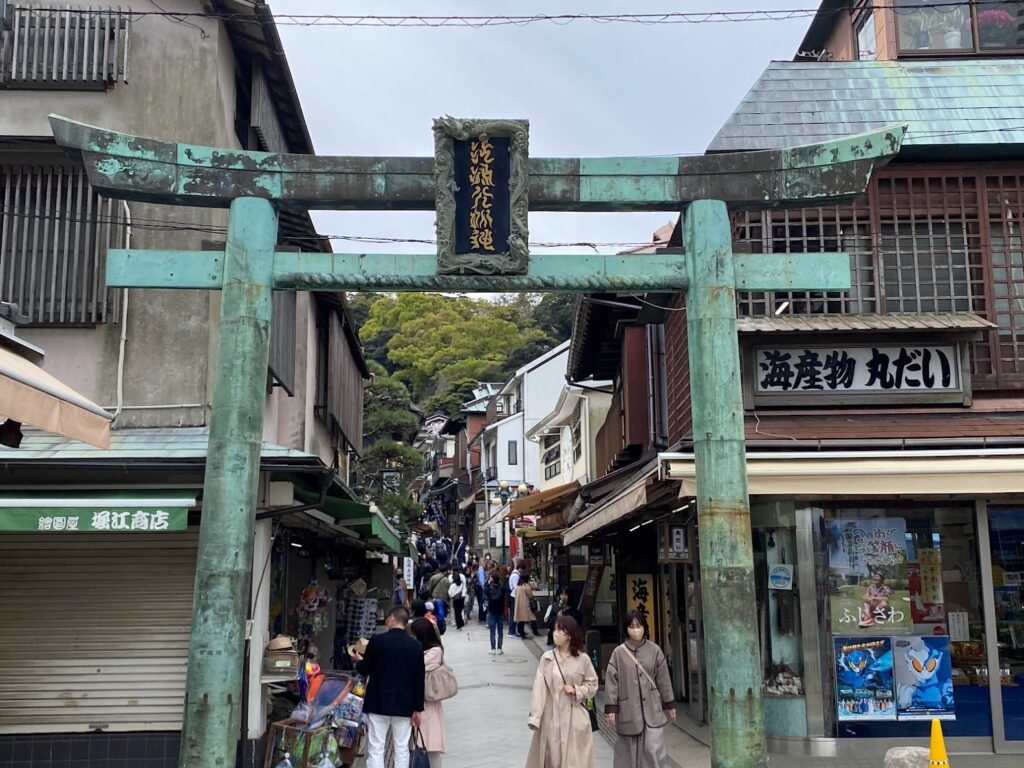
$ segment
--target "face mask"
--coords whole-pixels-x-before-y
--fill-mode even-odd
[[[554,643],[558,648],[563,648],[569,645],[569,636],[564,631],[556,630],[552,635]]]
[[[636,627],[629,627],[627,630],[628,637],[635,642],[639,642],[643,640],[645,632],[644,628]]]

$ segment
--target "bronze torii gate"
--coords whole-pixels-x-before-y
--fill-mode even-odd
[[[234,763],[240,720],[241,673],[269,338],[272,289],[435,291],[686,291],[712,749],[715,768],[763,768],[766,763],[736,318],[736,290],[848,290],[850,258],[845,254],[733,254],[728,210],[822,205],[851,200],[864,190],[872,172],[899,152],[906,127],[892,127],[831,142],[788,149],[714,156],[526,160],[526,122],[441,120],[436,123],[458,137],[475,140],[492,126],[514,124],[511,140],[519,150],[518,182],[527,185],[531,208],[544,211],[685,211],[684,255],[526,255],[524,236],[519,243],[520,266],[509,270],[470,261],[470,266],[441,264],[437,255],[380,255],[277,252],[277,208],[391,210],[434,210],[436,197],[454,188],[441,154],[434,158],[323,157],[252,152],[165,142],[103,130],[51,115],[51,125],[58,143],[83,160],[92,186],[109,197],[167,204],[230,208],[225,252],[113,250],[107,254],[107,286],[222,290],[218,353],[215,368],[180,763],[183,768],[225,768]],[[525,225],[525,196],[520,213]]]

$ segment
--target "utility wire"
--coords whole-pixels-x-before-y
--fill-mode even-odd
[[[645,26],[718,23],[741,23],[761,21],[783,21],[800,18],[848,14],[849,8],[824,9],[816,7],[793,9],[764,9],[725,11],[698,11],[594,14],[586,13],[513,15],[454,15],[442,16],[355,14],[314,14],[274,13],[274,21],[279,26],[328,27],[457,28],[523,27],[544,22],[564,27],[575,22],[587,22],[599,24],[628,24]],[[262,25],[265,21],[247,13],[187,12],[153,10],[128,10],[121,12],[134,18],[165,17],[181,22],[188,18],[201,18]],[[967,0],[936,0],[904,8],[891,8],[897,14],[910,14],[923,9],[961,9]],[[47,8],[32,8],[35,12],[58,12],[84,16],[101,16],[109,12],[90,9]],[[1005,4],[1005,0],[973,0],[976,6]]]

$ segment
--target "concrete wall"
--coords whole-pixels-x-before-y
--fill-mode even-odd
[[[47,116],[51,111],[83,122],[146,136],[204,144],[238,147],[233,127],[235,105],[234,58],[229,41],[217,22],[193,17],[189,21],[207,32],[205,40],[197,28],[159,17],[148,17],[133,24],[130,38],[129,83],[119,83],[108,92],[4,91],[0,122],[0,137],[51,137]],[[210,358],[219,308],[219,294],[207,291],[129,290],[124,363],[124,410],[117,421],[117,427],[199,425],[206,423],[205,406],[209,399]],[[102,406],[115,407],[120,324],[110,323],[90,329],[23,329],[18,333],[47,351],[45,368]],[[131,203],[132,246],[150,248],[201,248],[204,241],[223,241],[224,234],[182,230],[152,231],[144,219],[162,219],[203,229],[224,228],[228,222],[224,211]],[[196,0],[166,0],[165,10],[200,11],[201,3]],[[145,0],[133,0],[120,6],[152,11]],[[68,4],[85,6],[89,3],[73,0]]]

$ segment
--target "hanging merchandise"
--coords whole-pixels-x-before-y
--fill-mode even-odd
[[[298,629],[297,634],[300,640],[300,648],[310,642],[315,635],[328,628],[329,624],[328,606],[331,601],[330,595],[326,588],[320,586],[317,580],[313,579],[303,590],[299,598],[295,611],[297,618]]]

